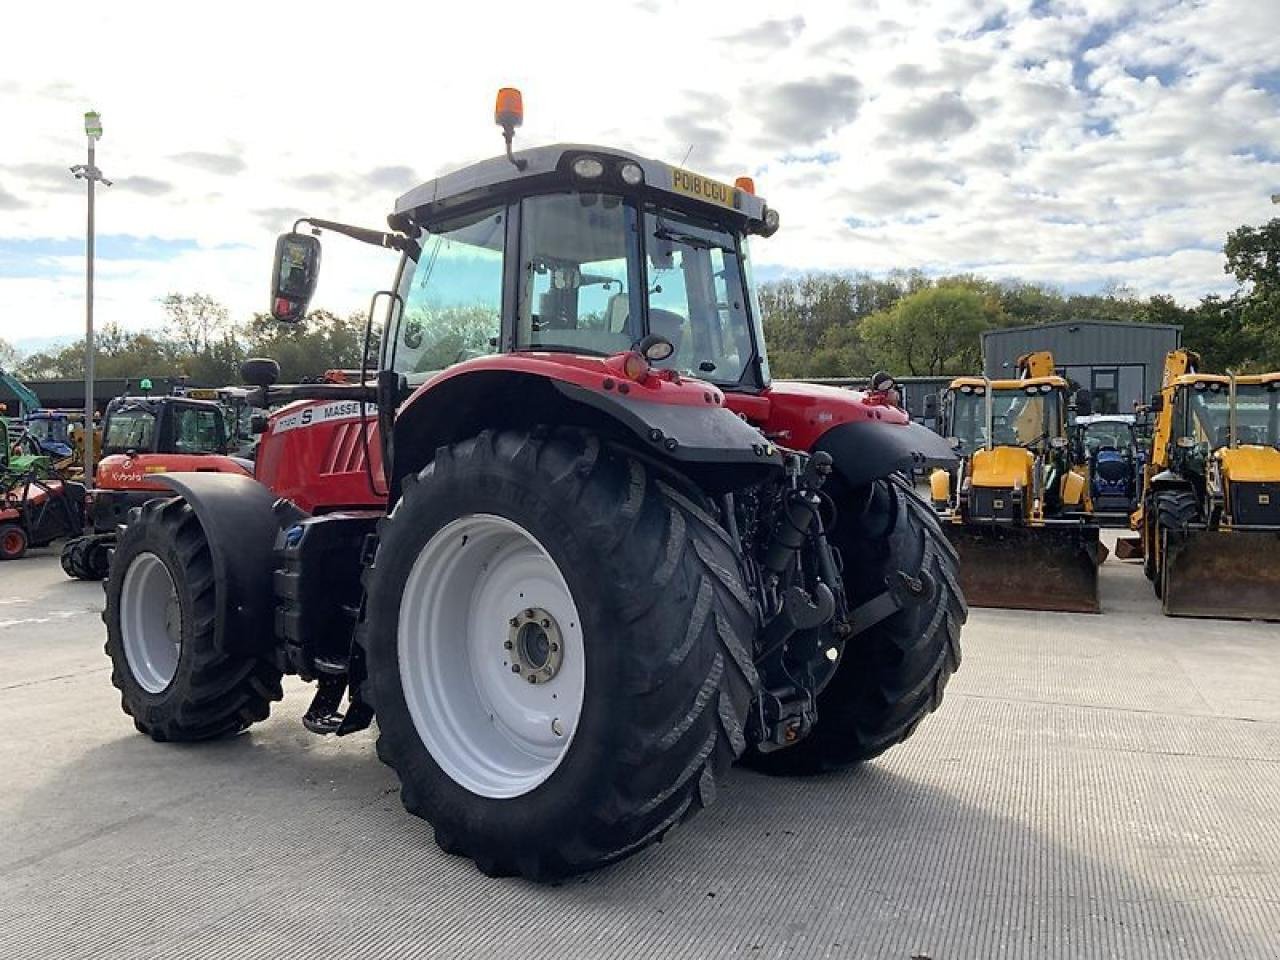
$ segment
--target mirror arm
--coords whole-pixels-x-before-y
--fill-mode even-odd
[[[407,253],[416,260],[420,254],[420,247],[416,241],[398,233],[390,233],[312,217],[303,217],[294,222],[293,232],[299,232],[299,225],[306,222],[316,228],[329,230],[368,244]]]

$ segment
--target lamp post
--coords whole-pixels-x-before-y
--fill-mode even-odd
[[[93,476],[94,353],[95,352],[93,316],[95,239],[95,183],[100,182],[111,187],[111,181],[105,178],[95,164],[95,144],[103,132],[100,114],[94,110],[84,113],[84,125],[87,138],[87,163],[76,165],[70,168],[74,176],[87,182],[86,298],[85,379],[84,447],[83,457],[84,483],[91,484]]]

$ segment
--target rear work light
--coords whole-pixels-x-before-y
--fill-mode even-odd
[[[572,169],[574,175],[582,179],[597,179],[603,176],[605,168],[603,163],[600,159],[590,156],[583,156],[573,160]]]

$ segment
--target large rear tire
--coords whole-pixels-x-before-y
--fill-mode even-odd
[[[106,587],[106,607],[102,616],[109,636],[104,650],[112,662],[112,682],[121,692],[122,710],[134,719],[137,729],[158,741],[199,741],[237,733],[268,716],[271,702],[282,698],[281,671],[260,658],[223,653],[213,642],[218,612],[211,554],[205,533],[191,506],[177,497],[152,500],[134,510],[117,546]]]
[[[367,572],[367,619],[359,631],[369,673],[361,693],[374,707],[380,732],[377,754],[399,775],[406,810],[431,822],[442,850],[471,858],[484,873],[552,880],[610,863],[644,847],[712,801],[718,780],[744,748],[744,725],[757,681],[750,653],[756,620],[733,547],[711,516],[639,463],[587,434],[560,431],[548,437],[515,432],[485,433],[439,451],[433,463],[405,481],[402,498],[382,525],[375,563]]]
[[[875,482],[862,498],[843,492],[836,504],[843,510],[832,538],[844,560],[845,587],[853,607],[882,592],[887,577],[901,571],[926,583],[930,592],[925,602],[903,609],[847,642],[837,673],[818,696],[818,723],[809,736],[793,747],[768,753],[750,752],[750,764],[764,772],[781,775],[807,775],[842,769],[873,758],[911,735],[924,717],[938,707],[948,680],[961,663],[960,632],[969,612],[958,583],[958,556],[942,530],[936,515],[901,476]]]

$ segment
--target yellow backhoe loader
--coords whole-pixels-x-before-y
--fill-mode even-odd
[[[1167,355],[1161,391],[1152,398],[1150,409],[1155,425],[1150,455],[1144,471],[1142,498],[1129,523],[1140,536],[1120,541],[1116,555],[1123,560],[1140,558],[1167,615],[1280,620],[1280,372],[1243,376],[1199,373],[1199,356],[1182,348]]]
[[[965,597],[974,606],[1098,613],[1097,567],[1106,557],[1090,501],[1088,479],[1080,451],[1074,448],[1067,429],[1069,386],[1055,371],[1052,354],[1042,351],[1019,357],[1017,379],[958,378],[949,385],[944,400],[944,431],[961,457],[955,473],[938,470],[930,476],[931,494],[948,535],[960,554],[960,578]]]

